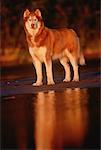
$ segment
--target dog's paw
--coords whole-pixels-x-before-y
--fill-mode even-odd
[[[56,83],[53,81],[49,82],[48,81],[47,85],[54,85]]]
[[[70,79],[64,79],[63,82],[70,82]]]
[[[31,85],[35,86],[41,86],[42,84],[42,82],[36,82]]]
[[[79,78],[75,78],[71,81],[74,81],[78,82],[79,80]]]

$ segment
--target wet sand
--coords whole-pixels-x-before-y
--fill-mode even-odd
[[[1,92],[2,96],[8,96],[14,94],[32,94],[42,91],[46,92],[52,90],[56,91],[60,91],[66,88],[82,88],[99,87],[100,85],[100,60],[96,60],[94,61],[90,61],[85,63],[88,65],[79,68],[80,76],[80,81],[78,82],[72,82],[63,83],[62,81],[64,78],[64,70],[62,66],[57,62],[53,64],[54,80],[56,84],[54,85],[49,85],[51,86],[46,85],[46,77],[45,68],[43,64],[43,80],[44,84],[42,86],[38,87],[36,87],[32,86],[33,82],[35,82],[36,78],[35,70],[33,66],[32,65],[28,66],[19,66],[11,68],[3,68],[2,70],[1,87]],[[73,76],[73,72],[71,67],[71,79]]]

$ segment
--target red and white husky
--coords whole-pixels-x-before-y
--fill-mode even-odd
[[[65,71],[65,79],[62,81],[66,82],[70,81],[70,68],[68,62],[70,61],[71,64],[73,68],[74,74],[73,82],[74,81],[79,81],[78,67],[78,63],[82,65],[86,63],[85,62],[83,55],[80,51],[80,47],[79,38],[78,38],[76,33],[71,29],[64,28],[62,29],[50,29],[44,26],[44,23],[42,18],[41,13],[39,9],[37,9],[33,12],[31,12],[27,9],[24,13],[23,17],[24,19],[26,36],[30,53],[32,57],[33,63],[35,66],[37,77],[37,81],[33,85],[37,86],[42,85],[42,63],[44,62],[45,64],[47,76],[47,85],[54,84],[54,83],[52,71],[52,60],[57,59],[59,59],[61,63],[64,67]]]

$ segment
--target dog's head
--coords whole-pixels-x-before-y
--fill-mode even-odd
[[[42,22],[42,18],[41,13],[39,9],[37,9],[33,12],[31,12],[27,9],[26,9],[23,15],[24,23],[25,21],[25,26],[27,30],[30,34],[33,34],[33,32],[37,32],[41,26]]]

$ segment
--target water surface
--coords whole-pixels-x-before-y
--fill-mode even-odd
[[[1,107],[1,117],[2,121],[1,123],[2,149],[22,149],[26,150],[30,149],[45,150],[54,150],[59,149],[57,150],[76,148],[85,149],[83,148],[99,149],[100,145],[100,104],[100,88],[82,88],[84,89],[76,88],[72,89],[68,88],[62,91],[57,91],[39,92],[36,94],[28,94],[16,95],[6,96],[2,98]]]

